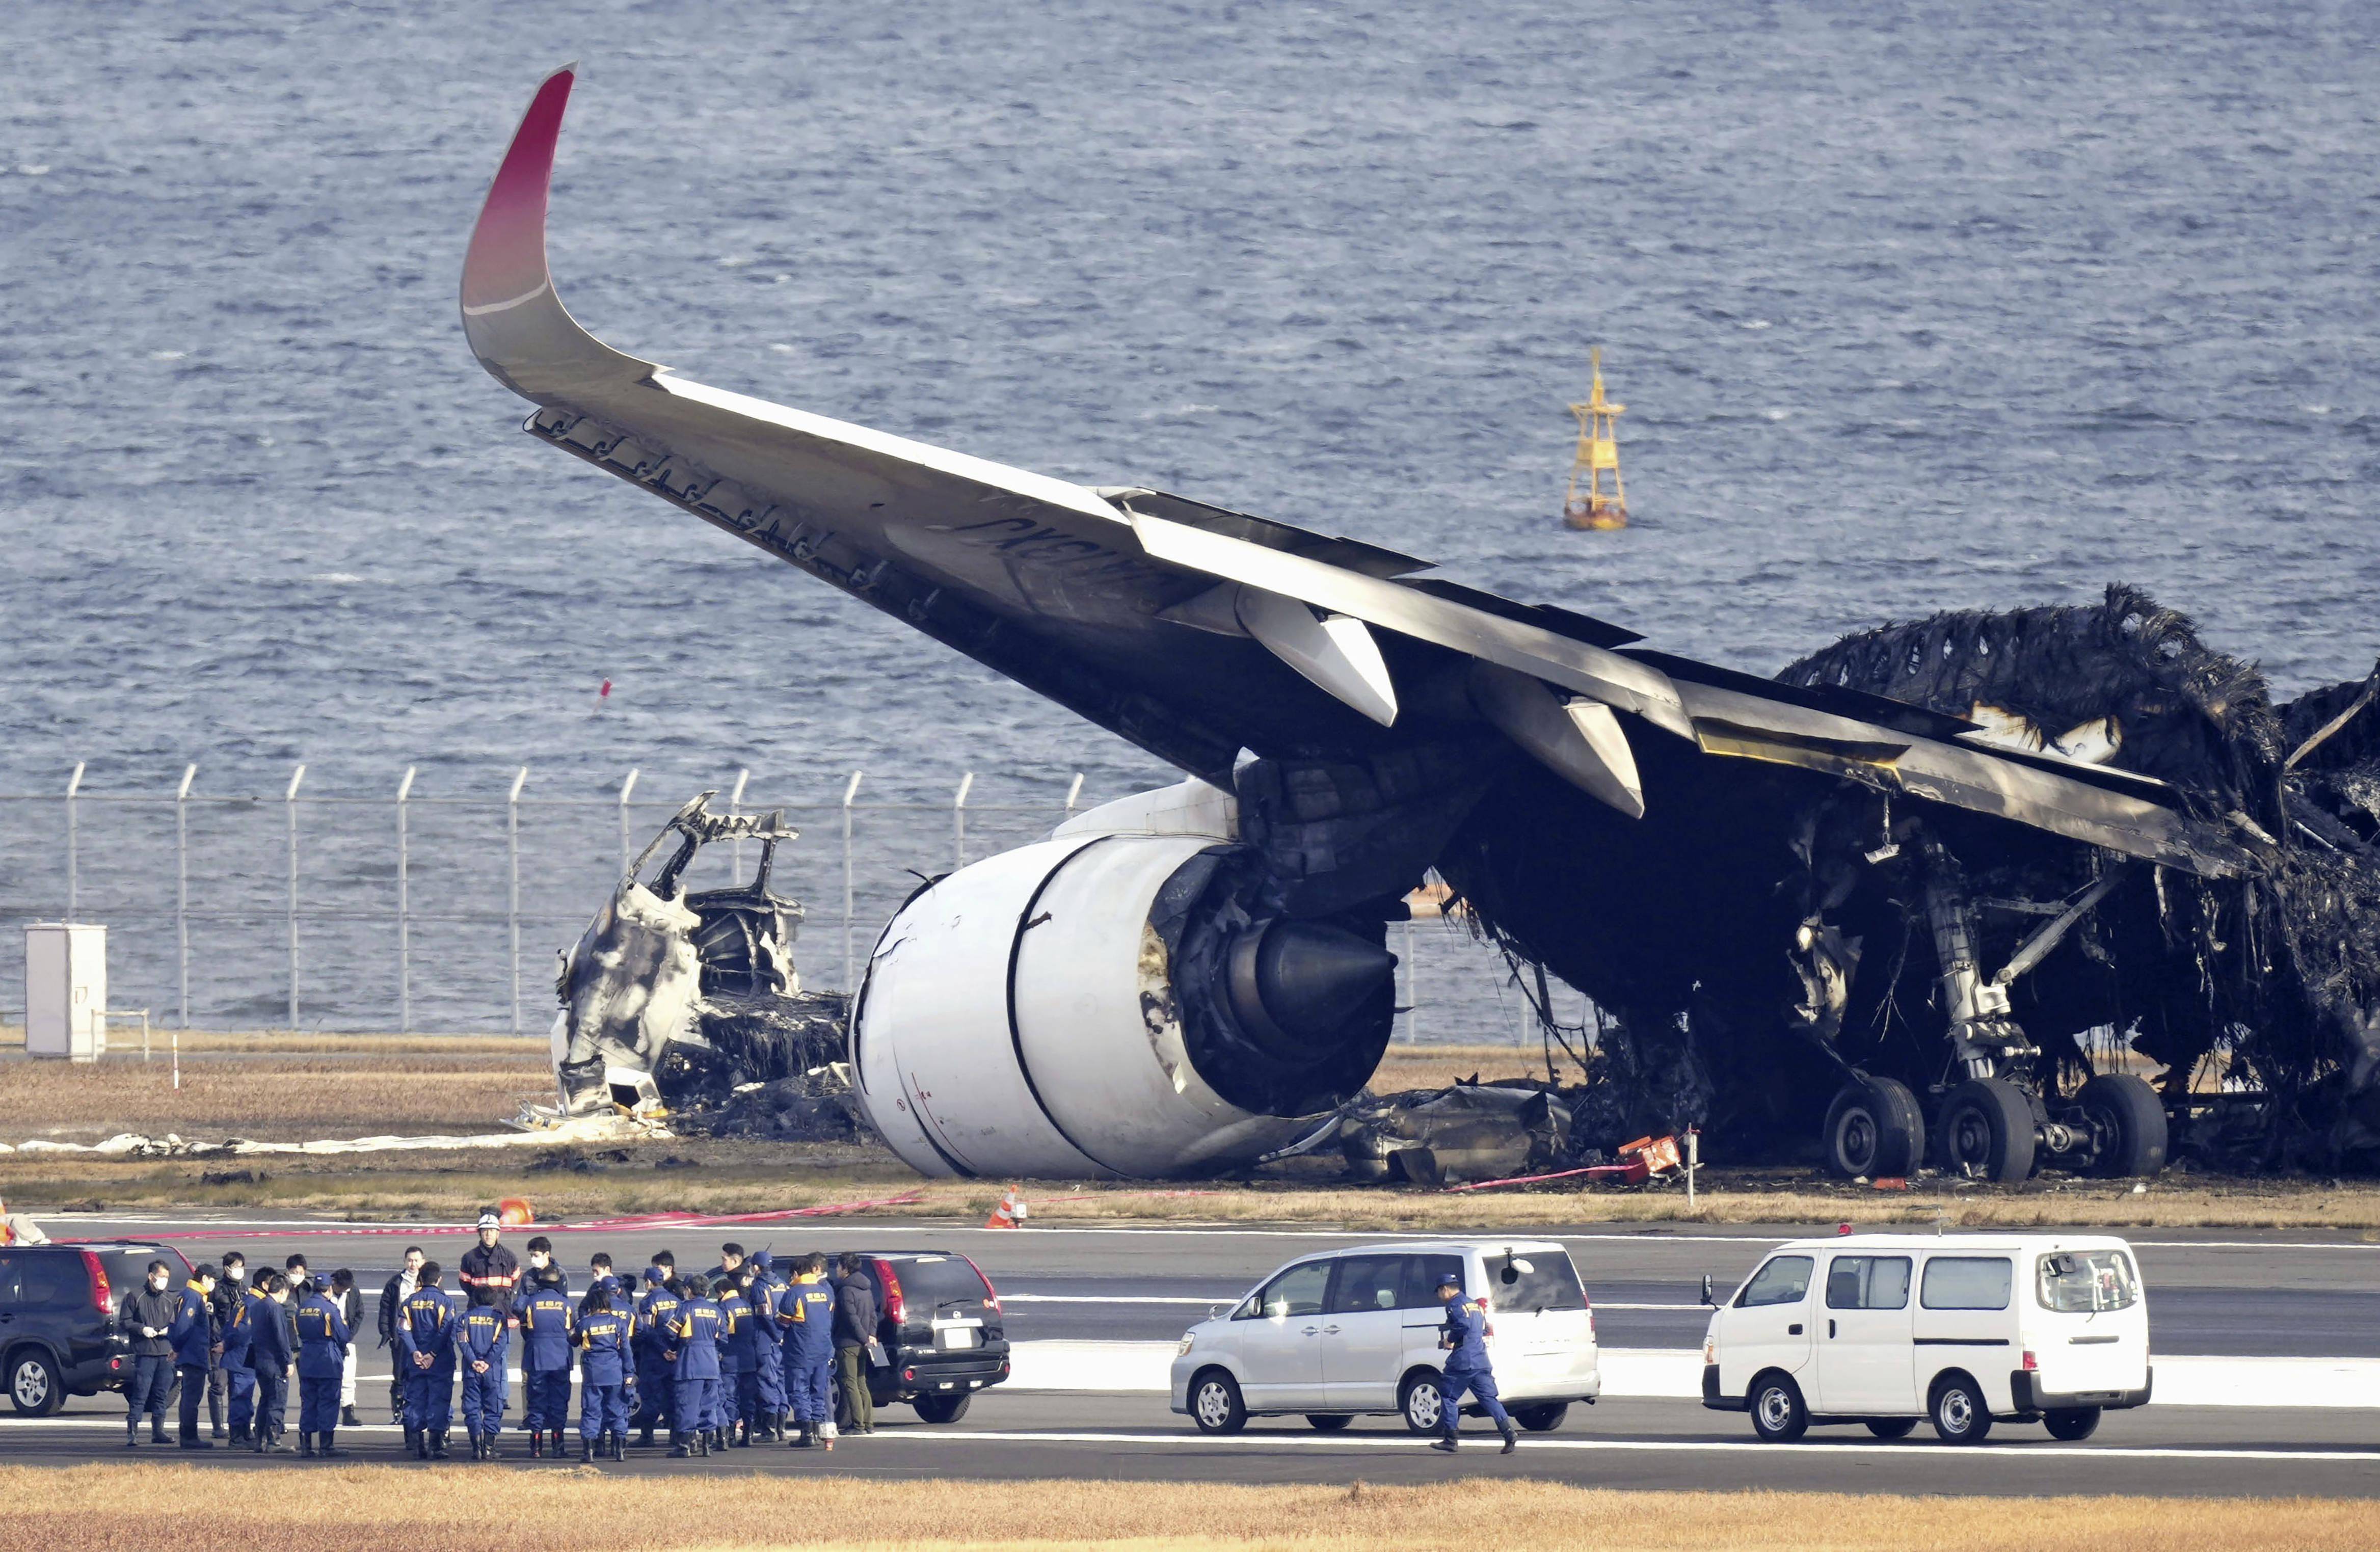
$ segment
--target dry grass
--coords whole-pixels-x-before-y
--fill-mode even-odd
[[[2033,1552],[2044,1544],[2121,1546],[2135,1552],[2239,1552],[2241,1548],[2364,1549],[2374,1545],[2369,1502],[2324,1499],[2204,1499],[2180,1510],[2169,1499],[2081,1497],[2010,1499],[1770,1493],[1627,1493],[1512,1480],[1467,1480],[1418,1487],[1237,1485],[1075,1481],[901,1482],[708,1472],[664,1477],[612,1477],[589,1468],[506,1473],[494,1485],[468,1468],[341,1467],[282,1471],[211,1471],[189,1465],[108,1464],[67,1468],[0,1467],[0,1552],[53,1552],[62,1546],[114,1552],[148,1552],[160,1543],[158,1506],[204,1503],[206,1526],[270,1527],[273,1539],[320,1552],[382,1552],[395,1538],[451,1552],[516,1552],[520,1546],[581,1546],[591,1524],[623,1528],[638,1548],[775,1547],[802,1527],[837,1527],[831,1539],[844,1547],[1294,1549],[1309,1552],[1407,1547],[1448,1539],[1483,1546],[1593,1545],[1600,1552],[1734,1552],[1785,1547],[1849,1552]]]
[[[227,1052],[286,1054],[302,1056],[334,1054],[477,1056],[505,1059],[543,1068],[548,1049],[545,1037],[476,1034],[192,1030],[179,1035],[181,1049],[186,1054]],[[140,1035],[137,1025],[111,1024],[109,1037],[111,1059],[139,1055]],[[23,1048],[26,1034],[21,1026],[0,1025],[0,1051]],[[162,1058],[174,1036],[161,1025],[152,1030],[153,1049]]]
[[[228,1135],[288,1141],[374,1134],[479,1133],[496,1131],[527,1097],[552,1099],[552,1081],[548,1068],[514,1060],[420,1053],[399,1061],[360,1061],[339,1055],[212,1058],[183,1061],[178,1093],[173,1086],[172,1065],[161,1052],[152,1061],[109,1059],[93,1064],[20,1061],[0,1063],[0,1115],[8,1119],[10,1143],[37,1136],[89,1142],[122,1132],[220,1139]]]

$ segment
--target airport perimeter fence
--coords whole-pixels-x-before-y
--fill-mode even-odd
[[[36,921],[82,920],[108,927],[110,1009],[147,1009],[156,1028],[543,1034],[553,1017],[556,956],[570,948],[636,855],[698,788],[662,792],[630,770],[609,797],[541,794],[524,768],[475,794],[431,793],[407,768],[377,794],[324,790],[297,766],[282,791],[229,797],[199,789],[195,766],[162,782],[92,781],[79,763],[51,793],[0,792],[0,931],[18,940],[0,948],[0,1022],[19,1023],[25,1003],[21,927]],[[714,812],[783,812],[800,838],[780,845],[771,884],[807,908],[793,956],[806,987],[854,987],[881,927],[924,878],[1037,839],[1087,806],[1080,775],[1053,777],[1039,800],[985,802],[970,774],[941,803],[874,800],[863,772],[798,773],[758,782],[745,770],[715,782]],[[1399,1038],[1430,1043],[1538,1043],[1536,1026],[1500,959],[1453,922],[1423,920],[1390,929],[1401,959]],[[705,846],[686,878],[693,890],[748,881],[759,861],[759,842]]]

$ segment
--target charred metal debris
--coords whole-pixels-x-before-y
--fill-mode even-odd
[[[770,888],[777,845],[796,837],[778,811],[754,816],[714,815],[706,791],[679,810],[639,855],[559,968],[552,1047],[563,1113],[580,1116],[615,1106],[681,1134],[846,1141],[863,1134],[857,1107],[848,1099],[845,998],[802,989],[791,952],[804,915],[802,905]],[[736,840],[760,843],[752,881],[731,888],[687,892],[681,882],[701,847]],[[647,882],[639,875],[674,837],[676,846]]]

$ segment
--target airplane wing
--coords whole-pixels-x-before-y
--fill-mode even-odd
[[[462,323],[473,351],[492,376],[539,406],[524,429],[890,613],[1196,776],[1227,786],[1236,755],[1355,757],[1489,726],[1582,791],[1633,819],[1663,801],[1639,775],[1638,740],[1679,739],[1709,758],[1811,770],[2204,874],[2235,871],[2244,854],[2159,782],[2107,767],[1989,746],[1969,723],[1872,696],[1787,685],[1639,649],[1624,627],[1415,575],[1427,564],[1385,549],[1138,488],[1093,489],[698,382],[601,344],[574,321],[555,292],[545,251],[547,194],[575,67],[547,78],[520,123],[472,235],[461,283]]]

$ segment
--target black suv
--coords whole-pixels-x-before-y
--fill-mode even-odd
[[[878,1334],[889,1362],[870,1368],[870,1398],[876,1407],[897,1400],[911,1404],[923,1421],[932,1424],[953,1423],[965,1413],[974,1392],[1003,1381],[1011,1372],[1002,1304],[988,1279],[969,1258],[953,1251],[859,1252],[880,1311]],[[833,1404],[839,1426],[851,1421],[838,1387]]]
[[[68,1395],[87,1396],[122,1386],[130,1365],[130,1340],[117,1327],[120,1302],[143,1285],[151,1261],[163,1260],[178,1270],[172,1286],[178,1291],[187,1280],[190,1265],[178,1251],[161,1245],[123,1242],[94,1242],[72,1244],[0,1246],[0,1375],[4,1375],[9,1399],[17,1413],[39,1417],[56,1413]]]

